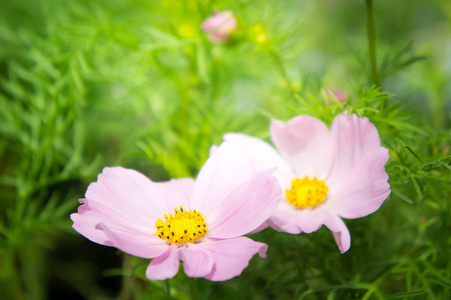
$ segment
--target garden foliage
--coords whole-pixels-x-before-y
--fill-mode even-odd
[[[352,248],[341,255],[330,233],[324,227],[315,233],[293,235],[267,230],[252,235],[252,239],[268,244],[267,259],[253,258],[240,277],[220,283],[200,279],[195,282],[199,299],[451,299],[451,88],[451,59],[447,50],[451,23],[451,3],[446,0],[374,1],[379,82],[373,77],[369,56],[365,5],[372,0],[256,1],[79,0],[75,1],[41,0],[5,1],[0,4],[0,294],[3,299],[166,299],[168,290],[174,299],[189,299],[193,290],[182,273],[169,282],[148,280],[144,274],[149,260],[128,256],[115,249],[93,244],[73,230],[69,215],[75,211],[89,183],[94,181],[104,166],[121,166],[138,170],[155,181],[195,176],[209,156],[210,146],[220,144],[225,133],[240,132],[270,141],[268,129],[271,118],[286,121],[298,115],[311,115],[330,125],[337,114],[345,112],[368,118],[378,129],[382,146],[389,149],[390,160],[385,165],[392,193],[379,210],[365,218],[345,221],[352,235]],[[238,21],[238,27],[226,43],[214,43],[201,29],[202,22],[214,12],[232,10]],[[331,90],[346,92],[339,95]]]

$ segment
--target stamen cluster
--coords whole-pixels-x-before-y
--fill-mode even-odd
[[[194,243],[199,239],[205,236],[208,230],[204,216],[195,210],[185,211],[181,205],[180,208],[174,208],[174,214],[164,214],[164,222],[160,217],[155,224],[157,231],[155,235],[173,244],[183,245],[189,243]]]
[[[324,201],[327,195],[328,187],[323,180],[317,180],[315,176],[314,179],[309,179],[307,176],[302,179],[297,178],[292,181],[292,188],[286,191],[286,198],[290,204],[300,208],[305,208],[314,207]]]

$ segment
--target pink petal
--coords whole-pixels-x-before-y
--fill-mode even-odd
[[[182,203],[179,205],[186,205],[192,198],[194,193],[195,181],[193,178],[180,178],[176,179],[172,179],[168,181],[162,182],[157,182],[157,184],[172,192],[168,194],[174,193],[174,199],[170,202],[174,202],[180,199]]]
[[[291,184],[292,180],[296,177],[293,172],[291,167],[271,145],[260,139],[238,133],[228,133],[222,138],[226,141],[237,144],[243,147],[254,162],[257,171],[261,171],[276,167],[278,168],[273,174],[279,181],[282,188],[288,188]]]
[[[214,260],[214,265],[212,271],[204,277],[204,278],[214,281],[224,281],[240,275],[244,269],[248,266],[250,259],[257,253],[264,258],[266,257],[267,245],[262,243],[252,241],[251,239],[244,237],[221,240],[210,240],[204,243],[201,243],[196,245],[204,251],[210,253]]]
[[[278,206],[273,214],[268,221],[269,225],[274,229],[281,232],[285,232],[293,234],[297,234],[303,232],[297,225],[297,221],[299,217],[300,210],[297,209],[288,203],[286,199],[282,198]]]
[[[267,222],[269,226],[275,230],[280,232],[284,232],[292,234],[298,234],[302,232],[303,231],[299,228],[295,222],[286,222],[283,218],[288,216],[286,215],[290,215],[294,218],[298,217],[296,216],[298,215],[294,213],[290,214],[285,214],[279,212],[281,211],[277,210],[276,211]]]
[[[310,233],[316,231],[324,224],[325,220],[327,217],[327,213],[319,207],[312,209],[302,209],[299,214],[297,221],[297,225],[303,232]]]
[[[113,168],[105,168],[102,174],[99,175],[98,181],[90,185],[86,193],[86,198],[89,202],[92,210],[99,212],[109,217],[119,224],[129,227],[133,227],[135,230],[149,235],[155,231],[155,222],[165,214],[174,211],[174,208],[187,204],[192,193],[194,182],[192,179],[178,179],[163,183],[155,183],[149,180],[148,178],[136,171],[119,167]]]
[[[210,148],[209,152],[209,156],[211,156],[215,153],[218,148],[218,146],[216,145],[212,145]]]
[[[256,172],[251,159],[247,156],[242,147],[225,142],[218,147],[208,159],[200,171],[196,181],[196,185],[192,202],[191,208],[196,209],[207,217],[213,208],[226,199],[229,194],[244,182],[248,180],[254,176]]]
[[[316,118],[308,116],[298,116],[284,123],[276,120],[272,120],[270,129],[272,140],[284,159],[293,167],[299,177],[309,176],[310,177],[318,176],[318,178],[326,178],[329,173],[331,164],[332,156],[331,138],[330,133],[326,125]]]
[[[166,241],[155,236],[149,235],[145,235],[130,228],[110,221],[109,223],[100,223],[95,227],[104,231],[108,239],[114,247],[119,249],[122,251],[132,255],[144,258],[152,258],[160,255],[168,249],[169,245]]]
[[[210,251],[206,251],[202,246],[199,247],[200,244],[189,244],[181,249],[180,253],[183,264],[185,274],[190,277],[204,277],[212,271],[214,264],[214,259]]]
[[[280,201],[281,190],[277,183],[277,179],[271,175],[274,170],[267,170],[256,175],[252,178],[234,189],[223,201],[217,202],[215,207],[211,209],[206,218],[209,230],[208,236],[216,238],[234,238],[246,234],[255,229],[269,218]]]
[[[163,280],[173,278],[177,274],[179,267],[180,253],[178,248],[174,246],[169,248],[166,252],[159,256],[153,259],[149,265],[146,271],[146,277],[150,279],[157,280]]]
[[[99,219],[97,214],[90,209],[88,203],[85,203],[78,208],[78,213],[74,213],[70,215],[71,218],[74,223],[72,227],[78,232],[83,235],[90,240],[96,243],[108,246],[113,246],[111,242],[108,239],[103,230],[100,230],[95,227],[99,224]],[[84,199],[79,200],[83,203]]]
[[[390,193],[390,186],[388,182],[388,176],[384,169],[384,165],[389,158],[387,149],[379,147],[369,152],[345,177],[338,181],[331,188],[329,199],[327,203],[327,210],[345,218],[357,218],[365,216],[374,212],[381,206]]]
[[[270,224],[269,219],[267,220],[259,226],[253,230],[248,233],[249,234],[251,234],[259,232],[265,229],[270,226]]]
[[[313,209],[302,209],[290,208],[290,204],[286,203],[280,205],[278,210],[272,216],[269,221],[272,227],[276,230],[281,232],[285,232],[293,234],[298,234],[302,232],[309,233],[316,231],[325,224],[333,233],[336,242],[342,254],[350,248],[350,234],[344,222],[337,216],[329,213],[321,206]]]
[[[343,177],[348,172],[358,164],[360,160],[364,158],[366,154],[376,148],[380,148],[380,139],[376,127],[366,118],[362,117],[360,118],[354,114],[347,117],[344,113],[339,115],[335,118],[331,127],[331,132],[335,154],[333,164],[333,169],[328,183],[333,183]]]
[[[168,247],[167,243],[163,240],[149,234],[146,234],[136,230],[132,227],[125,226],[117,222],[101,212],[90,210],[89,201],[79,207],[79,214],[71,214],[71,219],[74,221],[73,228],[80,233],[92,241],[107,246],[113,246],[125,252],[139,257],[150,258],[157,256],[164,252]]]
[[[326,220],[325,224],[333,233],[334,238],[341,253],[343,253],[349,250],[351,243],[351,237],[348,229],[342,219],[337,216],[333,215],[329,215],[327,219]]]
[[[271,226],[278,231],[287,232],[287,233],[296,234],[303,232],[310,233],[316,231],[323,225],[325,220],[327,216],[327,212],[323,209],[319,207],[312,209],[300,209],[293,206],[283,199],[280,204],[275,213],[271,216],[270,220],[272,224]]]

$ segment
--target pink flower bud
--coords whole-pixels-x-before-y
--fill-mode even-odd
[[[223,12],[214,13],[212,17],[205,19],[201,26],[201,27],[204,32],[208,34],[209,39],[213,42],[218,43],[228,43],[231,39],[231,34],[236,30],[238,25],[235,17],[234,16],[232,11],[225,11]]]
[[[332,103],[335,98],[341,103],[343,103],[347,102],[348,98],[348,96],[347,92],[336,88],[334,88],[330,87],[332,88],[327,88],[326,91],[325,90],[329,102]]]

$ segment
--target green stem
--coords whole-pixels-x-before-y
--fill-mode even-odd
[[[380,77],[377,66],[376,47],[376,37],[375,26],[373,6],[373,0],[365,0],[366,5],[367,19],[367,25],[368,41],[370,61],[371,69],[372,81],[377,87],[381,88],[381,82]]]
[[[196,283],[196,279],[187,276],[189,288],[190,290],[190,295],[192,300],[199,300],[200,298],[197,287]]]
[[[123,253],[123,263],[122,267],[124,274],[122,277],[122,284],[120,293],[117,299],[122,300],[131,299],[133,295],[133,280],[131,276],[132,272],[132,256],[129,255],[125,253]],[[129,275],[124,275],[126,274],[131,274]]]
[[[168,300],[171,300],[171,296],[170,285],[169,279],[165,280],[165,285],[166,289],[167,297]]]

